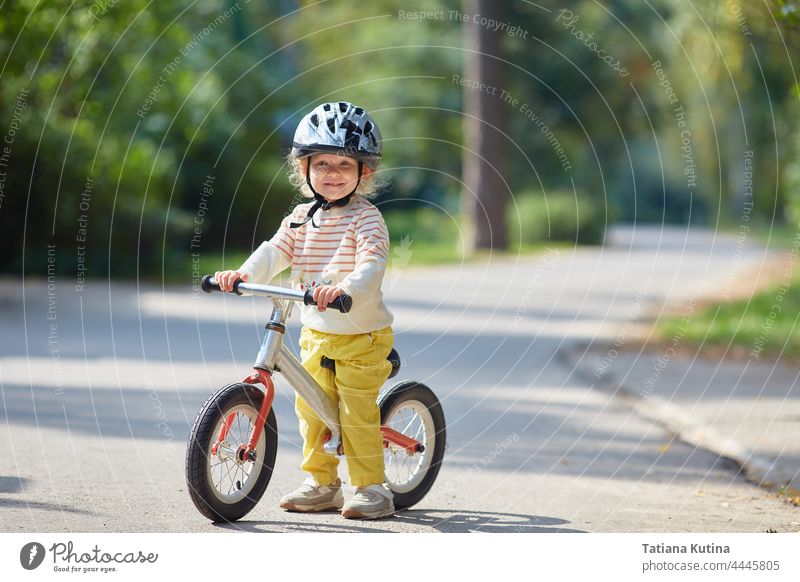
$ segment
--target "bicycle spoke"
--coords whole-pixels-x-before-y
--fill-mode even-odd
[[[265,443],[267,437],[262,433],[255,447],[256,462],[239,456],[249,442],[257,421],[256,411],[244,404],[239,404],[229,408],[217,423],[213,434],[218,434],[227,426],[226,438],[218,445],[217,453],[211,454],[211,443],[208,447],[206,459],[206,478],[211,487],[214,496],[225,504],[233,504],[244,500],[254,485],[262,478],[263,459],[270,449],[270,445]]]
[[[234,413],[234,417],[230,425],[229,430],[229,441],[234,443],[239,441],[238,436],[236,432],[237,430],[236,424],[236,420],[238,417],[238,413]]]
[[[402,430],[398,428],[401,426],[405,423],[404,410],[406,409],[400,409],[398,412],[397,417],[398,423],[394,428],[400,432],[402,432]]]
[[[225,474],[221,476],[219,484],[220,485],[220,489],[221,491],[222,481],[227,477],[229,477],[231,470],[233,470],[236,466],[235,462],[233,465]]]
[[[220,481],[220,486],[222,486],[222,481],[226,478],[230,480],[232,485],[232,479],[230,476],[231,471],[235,469],[236,465],[234,462],[233,465],[226,473],[222,478]],[[228,489],[228,495],[230,492],[230,486]]]
[[[221,491],[222,485],[221,485],[224,478],[225,471],[228,465],[227,461],[223,461],[224,466],[217,467],[216,473],[216,477],[212,477],[212,482],[215,488]]]
[[[239,437],[239,442],[243,441],[242,440],[241,421],[241,414],[237,414],[236,422],[237,426],[237,430]]]
[[[219,472],[220,474],[219,482],[221,483],[222,481],[227,475],[230,471],[231,470],[230,465],[230,459],[223,461],[224,466],[226,467],[221,467]]]
[[[417,417],[416,413],[412,411],[413,416],[406,426],[400,431],[404,434],[406,434],[406,431],[411,425]]]
[[[424,439],[424,424],[420,418],[420,424],[414,436],[415,440],[420,441],[420,432],[422,432],[423,433],[423,437]]]
[[[407,466],[409,458],[410,458],[408,454],[405,454],[404,456],[403,467],[406,468],[407,468]],[[409,468],[408,471],[409,474],[411,472]],[[405,481],[410,480],[410,476],[407,480]]]
[[[423,452],[416,452],[409,454],[405,448],[392,444],[387,447],[387,454],[391,455],[385,458],[385,473],[387,481],[392,485],[403,488],[409,487],[413,489],[424,476],[426,466],[430,463],[430,459],[434,449],[433,443],[427,441],[435,437],[431,433],[430,419],[424,405],[415,401],[404,403],[392,413],[386,424],[393,429],[408,437],[412,438],[426,447]],[[397,457],[402,454],[402,458]]]
[[[237,482],[241,483],[241,480],[237,480],[236,477],[240,470],[241,470],[241,466],[237,464],[236,470],[234,472],[233,487],[234,491],[236,488],[236,484]]]

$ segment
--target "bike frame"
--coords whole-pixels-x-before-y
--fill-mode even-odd
[[[247,445],[239,447],[237,454],[240,460],[252,459],[274,399],[274,386],[272,375],[276,372],[282,373],[297,394],[303,398],[331,432],[323,446],[324,452],[336,455],[344,454],[337,406],[327,395],[284,343],[285,325],[295,301],[307,301],[305,293],[280,287],[239,282],[235,289],[237,294],[248,294],[269,297],[274,305],[252,373],[242,381],[249,384],[262,384],[265,394]],[[381,425],[384,447],[395,446],[405,450],[410,454],[424,450],[420,442],[389,427]],[[226,438],[236,414],[232,414],[223,422],[211,452],[216,455],[218,447]],[[209,284],[217,285],[212,277]]]

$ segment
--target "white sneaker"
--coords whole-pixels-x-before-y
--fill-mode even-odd
[[[332,485],[317,485],[312,477],[307,477],[300,487],[286,495],[280,501],[279,506],[285,510],[297,512],[314,512],[339,509],[343,506],[344,501],[341,489],[341,482],[338,478]]]
[[[392,515],[395,511],[393,500],[393,493],[384,484],[378,484],[356,488],[356,494],[344,505],[341,513],[343,517],[350,519],[373,519]]]

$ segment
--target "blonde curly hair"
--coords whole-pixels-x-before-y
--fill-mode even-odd
[[[306,198],[313,198],[314,196],[306,181],[306,164],[310,157],[300,157],[293,153],[290,153],[287,158],[289,182]],[[356,190],[355,194],[368,199],[374,198],[384,190],[388,185],[389,180],[385,173],[380,172],[376,169],[374,169],[366,176],[362,176],[361,180]]]

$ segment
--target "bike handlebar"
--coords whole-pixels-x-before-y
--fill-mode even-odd
[[[317,305],[310,290],[306,290],[305,292],[288,289],[283,287],[263,285],[247,283],[238,278],[234,283],[231,293],[239,295],[243,295],[242,290],[251,294],[296,301],[301,301],[306,305]],[[342,294],[333,301],[328,304],[328,307],[337,309],[342,313],[348,313],[352,307],[352,298],[346,294]],[[200,288],[207,293],[211,293],[215,291],[222,292],[222,290],[212,275],[206,275],[202,278]]]

